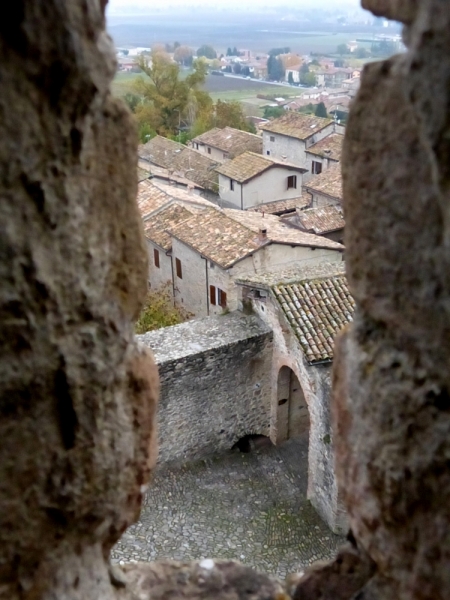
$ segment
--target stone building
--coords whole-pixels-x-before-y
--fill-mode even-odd
[[[320,235],[341,243],[343,242],[344,230],[345,224],[342,207],[337,205],[330,205],[328,206],[321,206],[314,208],[309,208],[302,210],[297,209],[292,217],[290,212],[284,218],[303,231],[317,235]]]
[[[157,288],[168,283],[173,287],[173,279],[171,253],[172,242],[170,236],[166,233],[167,229],[207,209],[214,209],[216,206],[192,191],[188,192],[180,188],[160,184],[156,185],[152,180],[144,180],[138,184],[137,205],[142,218],[149,257],[148,283],[150,288]]]
[[[307,149],[336,131],[336,125],[333,120],[287,111],[285,115],[261,125],[263,133],[263,154],[281,160],[287,160],[308,170],[308,162],[306,154]]]
[[[220,163],[234,158],[247,151],[262,154],[262,140],[261,136],[229,127],[222,128],[215,128],[200,135],[192,140],[192,144],[193,148],[207,155],[212,159]]]
[[[212,200],[217,199],[218,185],[218,178],[215,168],[219,165],[218,161],[213,160],[203,153],[158,135],[151,139],[146,144],[138,146],[138,155],[139,165],[150,172],[151,176],[182,187],[194,187],[200,191],[201,195]]]
[[[213,209],[201,213],[168,230],[172,238],[172,269],[174,280],[174,300],[197,317],[219,314],[226,310],[236,310],[238,306],[238,292],[235,282],[236,278],[245,274],[262,273],[276,269],[319,264],[323,262],[342,262],[343,245],[325,238],[305,233],[285,223],[278,217],[260,213],[228,209],[222,210]]]
[[[342,206],[343,195],[342,192],[342,180],[341,165],[338,163],[331,166],[320,174],[312,178],[305,184],[304,189],[311,197],[311,207],[314,208],[327,206],[331,205]]]
[[[301,195],[302,179],[305,169],[297,165],[251,152],[245,152],[234,159],[220,166],[216,170],[219,175],[219,191],[221,206],[243,210],[274,201],[296,198]]]
[[[344,135],[340,133],[333,133],[312,145],[306,151],[306,156],[308,175],[318,175],[324,170],[333,165],[336,165],[341,159],[342,146],[344,138]]]
[[[271,328],[273,335],[271,426],[270,434],[273,441],[278,444],[309,429],[308,484],[308,496],[318,512],[334,532],[346,532],[347,518],[342,506],[334,472],[334,462],[330,412],[331,368],[334,352],[334,336],[352,319],[354,303],[349,291],[342,264],[323,264],[261,275],[242,276],[236,280],[240,287],[243,307],[250,305],[254,312]]]

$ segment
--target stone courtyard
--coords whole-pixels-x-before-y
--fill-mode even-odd
[[[317,514],[306,497],[308,436],[304,434],[277,447],[265,445],[245,454],[236,450],[222,456],[177,467],[159,467],[144,500],[139,521],[128,529],[112,551],[112,562],[149,561],[164,558],[187,560],[206,558],[236,559],[247,565],[283,578],[290,572],[294,572],[319,559],[330,559],[343,539],[333,534]]]

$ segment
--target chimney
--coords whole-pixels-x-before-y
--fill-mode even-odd
[[[264,241],[267,240],[267,229],[263,228],[260,228],[259,231],[259,239],[260,241]]]

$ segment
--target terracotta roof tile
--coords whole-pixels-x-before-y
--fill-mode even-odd
[[[261,129],[265,131],[284,135],[303,140],[307,139],[325,127],[333,123],[333,120],[309,115],[305,115],[295,112],[289,111],[280,117],[262,125]]]
[[[241,154],[246,151],[250,151],[261,154],[262,152],[262,138],[254,134],[229,127],[222,128],[224,129],[215,128],[193,139],[193,142],[210,146],[216,148],[221,151],[228,154],[228,158],[233,158]]]
[[[309,206],[311,202],[311,196],[305,193],[302,196],[284,200],[280,200],[256,206],[246,210],[268,214],[279,215],[291,212],[293,213],[297,208],[301,210]]]
[[[334,160],[339,161],[341,160],[342,145],[344,137],[345,136],[341,134],[333,133],[316,143],[309,147],[305,152],[315,155]]]
[[[282,167],[299,172],[306,172],[306,170],[296,165],[284,162],[252,152],[245,152],[234,159],[225,163],[216,169],[217,173],[221,174],[243,184],[253,178],[267,170],[274,167]]]
[[[342,229],[344,228],[345,224],[342,208],[339,206],[332,205],[328,206],[311,208],[305,210],[297,211],[297,217],[298,225],[305,231],[319,235],[321,235]]]
[[[350,294],[345,276],[339,276],[308,280],[286,285],[277,285],[272,288],[274,294],[286,317],[299,341],[308,363],[312,364],[333,359],[334,345],[334,337],[346,324],[352,321],[355,306],[353,298]]]
[[[144,228],[145,236],[151,241],[158,245],[165,250],[170,250],[171,246],[171,237],[166,230],[188,219],[193,217],[196,212],[181,205],[182,204],[175,203],[164,208],[151,216],[148,220],[144,222]]]
[[[150,180],[145,180],[138,183],[137,203],[142,219],[145,221],[156,211],[160,209],[164,206],[172,203],[176,200],[183,203],[188,207],[193,206],[214,208],[215,205],[196,194],[190,193],[182,189],[162,184],[157,185]]]
[[[300,231],[287,225],[278,217],[251,212],[229,209],[222,210],[213,209],[204,212],[178,226],[168,228],[171,234],[175,237],[193,248],[200,253],[224,268],[228,268],[240,260],[264,246],[273,243],[323,248],[339,251],[343,251],[343,246],[336,242]],[[266,229],[266,238],[261,238],[259,233],[260,229]]]
[[[315,192],[327,195],[342,201],[342,183],[341,164],[339,163],[329,167],[320,174],[315,176],[308,180],[304,187],[307,191]]]
[[[200,186],[206,189],[217,192],[218,180],[218,176],[214,169],[219,163],[209,158],[203,154],[195,150],[161,136],[156,136],[144,145],[140,145],[138,149],[138,157],[147,161],[157,166],[167,169],[171,172],[188,179]]]

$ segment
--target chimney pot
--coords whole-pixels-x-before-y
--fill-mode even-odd
[[[259,239],[262,241],[267,239],[267,229],[265,228],[260,228],[259,231]]]

